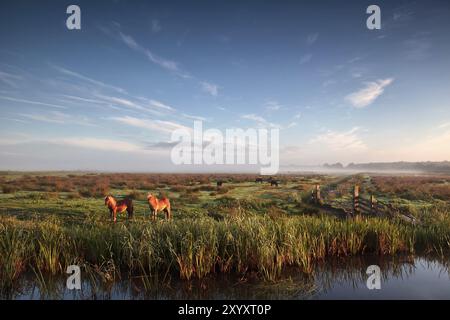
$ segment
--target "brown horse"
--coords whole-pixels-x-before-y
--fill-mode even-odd
[[[132,200],[128,198],[121,200],[116,200],[113,196],[109,195],[105,197],[105,204],[109,209],[110,213],[110,217],[115,223],[117,219],[117,213],[122,213],[126,211],[127,211],[128,217],[128,218],[132,218],[133,216],[133,207]]]
[[[156,220],[157,215],[158,211],[162,211],[161,210],[165,212],[166,219],[169,220],[171,219],[171,211],[170,202],[168,198],[165,198],[159,199],[151,194],[150,192],[147,197],[152,216],[152,220]]]

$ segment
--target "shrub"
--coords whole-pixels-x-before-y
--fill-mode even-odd
[[[16,186],[12,185],[3,185],[2,188],[2,192],[6,194],[14,193],[18,191],[18,188]]]

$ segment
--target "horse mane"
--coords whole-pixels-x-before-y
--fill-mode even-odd
[[[109,195],[105,197],[105,204],[109,207],[113,207],[117,205],[117,201],[116,200],[113,196]]]

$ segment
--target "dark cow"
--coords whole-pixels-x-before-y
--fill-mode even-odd
[[[221,187],[223,185],[223,181],[219,180],[218,182],[217,180],[217,187]]]
[[[255,183],[263,183],[263,179],[261,178],[256,178],[255,181]]]

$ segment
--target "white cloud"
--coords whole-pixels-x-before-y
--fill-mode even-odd
[[[300,113],[299,111],[298,113],[294,115],[294,119],[300,119],[302,115],[301,111]]]
[[[300,64],[302,65],[310,62],[312,58],[313,55],[311,54],[307,54],[303,55],[300,59]]]
[[[308,35],[306,41],[307,45],[311,45],[315,43],[318,39],[319,35],[319,33],[313,33]]]
[[[180,71],[177,63],[175,62],[158,56],[148,49],[145,48],[140,45],[130,36],[119,32],[120,39],[130,48],[134,50],[144,54],[151,62],[158,65],[163,68],[168,70],[174,72],[183,77],[189,77],[188,75]]]
[[[406,49],[405,57],[410,60],[414,60],[414,61],[426,59],[430,54],[430,50],[432,46],[430,41],[426,39],[420,38],[416,38],[418,39],[409,39],[404,41],[404,45]]]
[[[17,114],[20,116],[30,120],[50,123],[61,124],[74,124],[88,126],[94,126],[94,125],[89,118],[81,116],[73,116],[57,111],[53,111],[46,114],[41,113],[37,114]]]
[[[114,90],[120,93],[125,94],[126,92],[127,91],[123,89],[115,86],[110,85],[105,83],[85,76],[78,73],[65,68],[54,65],[52,65],[55,69],[64,74],[67,75],[74,77],[89,83],[105,88]]]
[[[277,111],[281,109],[282,107],[282,106],[279,102],[275,101],[267,101],[265,105],[266,110],[271,111]]]
[[[317,144],[322,145],[334,151],[363,151],[367,150],[367,147],[357,133],[359,131],[359,127],[355,127],[350,130],[345,132],[328,131],[311,140],[310,139],[310,144]]]
[[[183,113],[182,116],[188,119],[200,121],[208,121],[208,119],[204,117],[192,115],[186,114]]]
[[[218,95],[218,91],[219,87],[217,85],[207,82],[201,82],[202,90],[212,95],[212,96],[216,96]]]
[[[173,108],[172,107],[165,104],[159,101],[155,100],[149,100],[149,103],[153,106],[163,109],[172,111],[173,110],[175,109]]]
[[[159,20],[155,19],[153,20],[152,21],[152,31],[153,33],[157,33],[161,31],[162,28],[160,23]]]
[[[87,148],[91,149],[107,151],[128,152],[146,152],[141,146],[128,142],[124,141],[105,139],[93,138],[87,138],[79,137],[77,138],[69,138],[57,139],[49,140],[50,143],[66,145],[77,147]]]
[[[59,105],[47,103],[36,101],[31,100],[21,99],[5,96],[0,96],[0,99],[7,100],[9,101],[23,103],[35,105],[47,106],[55,108],[63,109],[67,109],[67,107]]]
[[[0,71],[0,81],[12,87],[16,88],[18,87],[16,82],[22,79],[22,77],[20,76],[14,75],[6,72]]]
[[[161,133],[168,134],[172,133],[175,129],[184,129],[190,132],[192,129],[177,123],[168,121],[147,119],[142,119],[129,116],[122,117],[113,117],[110,119],[127,125]]]
[[[21,137],[11,137],[7,139],[0,139],[0,145],[10,146],[28,144],[52,144],[57,145],[77,147],[97,150],[106,151],[131,152],[148,153],[148,150],[139,145],[125,141],[90,137],[78,137],[56,138],[48,138],[36,139],[31,137],[23,136]]]
[[[259,125],[263,127],[279,127],[278,125],[271,123],[262,117],[255,114],[246,114],[241,116],[242,119],[245,119],[254,121]]]
[[[439,129],[443,129],[449,127],[450,127],[450,122],[445,122],[447,123],[443,123],[438,126]]]
[[[292,122],[288,124],[287,126],[288,130],[290,128],[292,128],[298,125],[297,122]]]
[[[346,98],[355,108],[363,108],[371,104],[383,93],[385,88],[395,80],[392,78],[387,79],[381,79],[374,82],[369,82],[365,84],[365,87],[353,93],[349,94]]]
[[[137,103],[129,99],[119,97],[100,95],[102,94],[97,94],[96,97],[101,99],[113,105],[117,105],[142,111],[147,112],[158,115],[162,115],[161,110],[155,110],[154,108],[167,110],[172,112],[173,108],[158,101],[154,100],[148,100],[143,98],[139,98],[144,101],[147,105],[145,106],[139,103]]]

